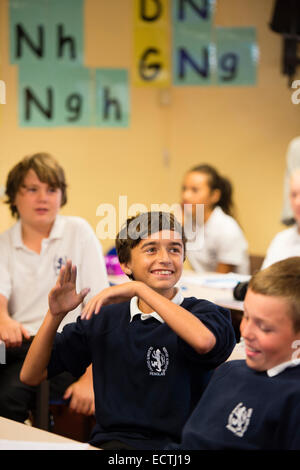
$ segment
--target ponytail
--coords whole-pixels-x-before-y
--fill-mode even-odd
[[[218,205],[219,205],[226,214],[233,216],[233,212],[232,187],[231,182],[226,178],[220,176],[220,182],[221,188],[219,188],[221,191],[221,195],[220,199],[217,204]]]

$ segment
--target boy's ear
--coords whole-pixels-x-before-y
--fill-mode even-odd
[[[132,271],[128,265],[128,263],[120,263],[120,265],[123,271],[126,275],[131,275],[132,273]]]

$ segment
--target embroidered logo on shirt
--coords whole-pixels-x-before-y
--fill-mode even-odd
[[[164,376],[168,367],[169,361],[169,355],[167,350],[164,346],[161,351],[159,348],[155,349],[151,346],[148,350],[147,355],[147,363],[149,370],[149,374],[155,376]]]
[[[66,264],[67,258],[66,256],[62,257],[63,256],[55,256],[54,259],[53,263],[54,267],[55,274],[57,277],[59,273],[62,266]]]
[[[233,410],[230,414],[228,419],[228,423],[226,426],[227,429],[231,431],[238,436],[242,437],[246,431],[248,427],[253,410],[252,408],[247,409],[241,401]]]

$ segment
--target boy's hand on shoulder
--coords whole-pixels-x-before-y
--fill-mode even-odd
[[[93,314],[98,314],[102,306],[111,304],[124,302],[129,300],[133,297],[137,295],[137,290],[140,283],[137,281],[131,281],[122,284],[109,287],[103,290],[89,301],[84,308],[81,315],[81,319],[90,319]]]
[[[83,289],[80,293],[76,293],[76,279],[77,275],[76,266],[72,266],[72,262],[68,260],[65,266],[62,267],[56,284],[54,288],[50,291],[48,299],[49,301],[49,307],[51,314],[55,317],[61,316],[65,316],[68,312],[74,310],[82,302],[84,298],[88,293],[90,289],[88,288]]]

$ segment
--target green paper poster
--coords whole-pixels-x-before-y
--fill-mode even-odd
[[[9,0],[10,29],[10,61],[14,64],[37,64],[48,63],[76,65],[83,64],[83,5],[84,0]]]
[[[179,24],[183,26],[196,27],[199,32],[210,32],[213,27],[214,14],[215,6],[215,0],[172,0],[172,20],[173,24]]]
[[[219,27],[214,30],[217,54],[217,85],[222,86],[231,86],[252,85],[256,85],[256,80],[258,56],[258,48],[256,42],[256,32],[255,28],[248,27],[224,28]]]
[[[50,64],[40,65],[25,65],[19,66],[19,120],[20,126],[27,127],[55,127],[90,126],[92,123],[92,106],[91,101],[92,91],[90,71],[88,68],[80,67],[70,67],[66,66],[54,67]]]
[[[211,84],[212,78],[213,68],[214,46],[212,42],[211,32],[200,32],[195,28],[190,28],[174,25],[173,32],[173,84],[177,86],[183,85],[186,86],[192,85],[201,86],[207,86]]]
[[[104,127],[129,127],[129,115],[130,111],[129,106],[129,94],[128,71],[125,69],[106,69],[96,69],[96,115],[95,122],[97,126]]]
[[[172,52],[173,84],[177,86],[206,86],[210,85],[213,79],[214,67],[213,69],[215,48],[212,39],[212,35],[215,5],[215,0],[172,0],[172,16],[173,38]]]

